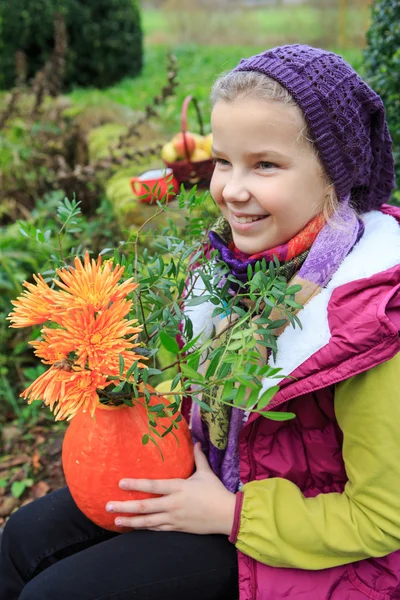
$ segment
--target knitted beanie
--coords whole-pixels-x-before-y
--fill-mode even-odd
[[[247,59],[242,59],[234,71],[258,71],[274,79],[287,89],[302,111],[320,157],[341,201],[350,197],[352,206],[362,212],[378,208],[389,199],[395,185],[394,166],[391,139],[385,117],[385,109],[380,96],[371,89],[345,60],[334,53],[304,45],[288,45],[271,49]]]

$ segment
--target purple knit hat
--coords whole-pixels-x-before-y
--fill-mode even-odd
[[[242,59],[234,71],[258,71],[274,79],[290,92],[303,113],[318,152],[340,200],[351,199],[352,206],[362,212],[378,208],[389,199],[395,186],[394,165],[391,139],[385,117],[385,109],[380,96],[371,89],[345,60],[334,53],[304,45],[287,45],[271,49],[247,59]]]

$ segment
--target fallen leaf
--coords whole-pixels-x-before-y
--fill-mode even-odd
[[[15,481],[18,481],[25,478],[25,472],[24,468],[21,468],[16,471],[13,474],[8,480],[8,486],[12,485]]]
[[[50,489],[50,486],[44,481],[40,481],[34,485],[31,489],[32,494],[34,499],[36,499],[42,497],[46,495]]]
[[[51,456],[53,456],[59,453],[61,453],[62,447],[63,438],[64,436],[63,435],[54,439],[51,444],[47,447],[47,454]]]
[[[14,441],[20,438],[23,432],[16,426],[11,424],[12,425],[5,425],[2,429],[2,434],[1,434],[5,452],[10,450]]]
[[[36,473],[40,470],[41,466],[40,460],[41,456],[38,450],[36,449],[35,449],[32,456],[32,465],[34,473]]]
[[[34,498],[28,498],[24,500],[20,505],[21,507],[34,501]]]
[[[0,470],[6,469],[11,467],[30,462],[30,458],[27,454],[23,454],[15,457],[7,458],[4,460],[0,459]]]
[[[15,498],[11,496],[8,496],[3,499],[1,504],[0,505],[0,517],[5,517],[10,515],[14,508],[16,508],[19,503],[17,498]]]

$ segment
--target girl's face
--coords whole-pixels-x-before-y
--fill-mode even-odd
[[[232,228],[233,240],[237,248],[246,254],[254,254],[274,247],[289,241],[315,216],[320,213],[328,193],[328,186],[321,167],[311,147],[302,134],[305,124],[299,109],[293,106],[252,99],[238,99],[232,102],[218,101],[212,111],[213,152],[216,164],[210,187],[212,196]]]

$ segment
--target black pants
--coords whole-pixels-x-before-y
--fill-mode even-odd
[[[236,548],[222,535],[197,535],[173,532],[153,532],[144,530],[118,534],[101,529],[86,518],[76,506],[66,487],[19,509],[8,521],[4,530],[0,558],[0,600],[128,600],[132,599],[161,600],[236,600],[238,596]]]

